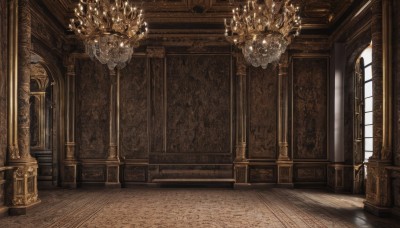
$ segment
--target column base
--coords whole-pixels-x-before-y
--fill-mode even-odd
[[[235,184],[239,184],[246,183],[247,185],[248,181],[248,166],[249,162],[247,161],[235,161],[234,164],[234,178],[236,182]]]
[[[73,160],[69,161],[66,161],[64,162],[62,175],[63,176],[61,184],[62,187],[67,188],[73,189],[77,188],[77,181],[76,183],[77,177],[77,162]]]
[[[285,185],[294,187],[293,186],[293,180],[292,176],[293,170],[293,162],[291,161],[283,161],[279,160],[275,163],[277,163],[278,175],[278,179],[277,184],[280,185],[285,186]]]
[[[14,216],[25,215],[26,214],[28,210],[37,205],[42,201],[39,198],[37,201],[29,205],[25,206],[13,206],[9,207],[8,212],[8,213],[10,216]]]
[[[26,214],[26,209],[40,203],[40,199],[38,198],[37,185],[37,169],[38,167],[35,161],[28,163],[24,163],[20,161],[12,161],[14,162],[9,164],[16,168],[6,173],[7,178],[8,182],[6,187],[7,191],[6,196],[7,196],[6,201],[9,206],[9,215],[19,215]]]
[[[119,185],[119,187],[121,187],[120,180],[120,165],[119,160],[113,160],[111,161],[107,161],[106,168],[107,175],[107,179],[105,184],[108,185],[112,186],[113,185]]]
[[[371,204],[366,201],[364,201],[364,210],[376,216],[381,217],[390,217],[391,215],[391,208],[385,207],[381,207]]]

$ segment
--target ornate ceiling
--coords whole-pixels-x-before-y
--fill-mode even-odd
[[[243,3],[243,0],[141,0],[143,1],[133,0],[139,6],[144,8],[146,21],[149,23],[149,28],[150,36],[163,36],[180,35],[184,36],[189,35],[204,36],[208,36],[212,34],[223,34],[224,25],[222,19],[231,17],[231,9],[238,4]],[[351,5],[354,0],[293,0],[293,3],[300,6],[304,30],[314,30],[329,29],[344,13]],[[66,29],[68,24],[68,20],[72,15],[73,9],[79,0],[42,0],[43,4]]]

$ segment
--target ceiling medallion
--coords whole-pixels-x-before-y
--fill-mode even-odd
[[[129,62],[132,56],[134,48],[139,46],[139,41],[146,37],[147,33],[147,24],[144,20],[142,10],[132,5],[126,0],[81,0],[74,10],[75,17],[70,20],[69,28],[73,31],[84,41],[87,53],[92,59],[96,57],[102,64],[106,64],[111,71],[116,67],[120,69],[126,66]]]
[[[301,19],[299,15],[299,7],[295,7],[290,0],[249,0],[246,5],[238,7],[232,10],[233,16],[229,23],[225,18],[225,36],[227,40],[240,48],[247,62],[255,67],[261,66],[265,70],[268,64],[279,60],[280,56],[284,53],[287,47],[295,36],[298,36],[301,29]]]

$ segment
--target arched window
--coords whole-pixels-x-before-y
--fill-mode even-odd
[[[365,49],[361,55],[360,59],[362,64],[360,66],[363,71],[363,97],[362,101],[363,105],[363,141],[364,146],[363,150],[364,154],[364,159],[365,163],[373,153],[373,109],[372,74],[372,49],[371,45]]]
[[[373,154],[373,115],[372,68],[372,45],[369,45],[361,54],[359,58],[357,59],[355,67],[354,88],[355,93],[354,132],[354,155],[353,159],[356,169],[354,173],[354,184],[353,193],[359,193],[363,192],[365,182],[364,181],[367,174],[366,166],[364,165]]]

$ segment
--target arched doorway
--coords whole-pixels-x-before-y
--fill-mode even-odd
[[[31,106],[30,113],[31,122],[30,126],[31,140],[31,155],[37,159],[38,163],[38,188],[49,188],[59,186],[60,166],[59,168],[62,143],[61,126],[63,115],[61,101],[61,92],[60,88],[61,81],[59,76],[55,73],[51,69],[39,55],[32,53],[31,64],[31,93],[30,102]]]

